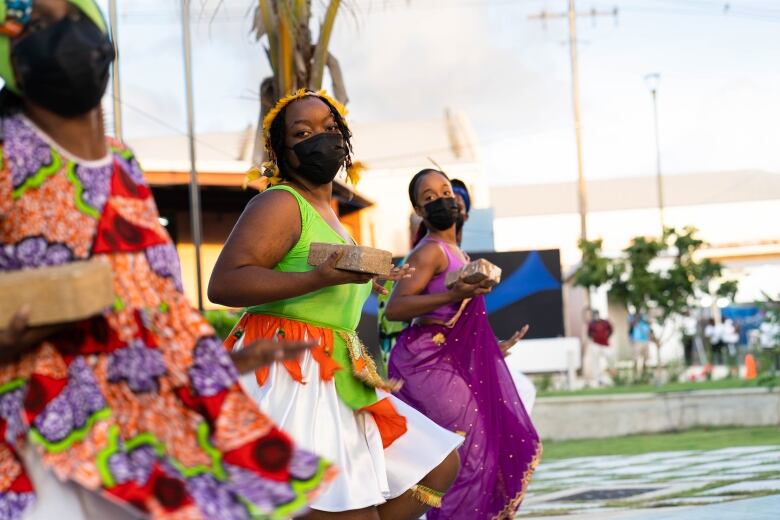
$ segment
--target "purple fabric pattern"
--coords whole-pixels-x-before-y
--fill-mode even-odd
[[[0,518],[5,519],[14,519],[21,518],[27,508],[31,506],[35,501],[35,495],[32,493],[24,493],[9,492],[5,493],[0,493]]]
[[[160,244],[162,245],[151,246],[145,250],[146,257],[151,269],[160,276],[171,278],[179,292],[183,292],[183,286],[181,278],[181,269],[178,254],[173,244]]]
[[[115,153],[114,155],[120,164],[120,166],[131,178],[137,185],[144,185],[146,184],[141,167],[133,154],[126,158],[123,153]]]
[[[13,188],[15,189],[22,185],[28,178],[34,175],[44,166],[51,164],[52,160],[51,148],[30,126],[25,123],[21,116],[14,116],[5,120],[3,129],[6,139],[4,144],[5,154],[9,164]]]
[[[57,397],[53,399],[35,419],[32,424],[38,432],[51,443],[63,440],[74,430],[84,427],[91,416],[96,412],[108,406],[98,386],[93,373],[83,358],[76,358],[69,368],[69,381],[67,385]]]
[[[239,501],[228,485],[217,481],[212,475],[202,474],[186,480],[186,486],[205,518],[216,518],[228,520],[243,520],[249,517],[248,511]]]
[[[196,346],[193,365],[189,370],[189,375],[195,389],[201,396],[210,397],[233,385],[237,380],[239,375],[226,350],[215,337],[207,337],[199,340]]]
[[[142,446],[129,452],[118,452],[109,459],[108,464],[111,474],[119,485],[130,481],[134,481],[140,486],[144,486],[147,482],[155,464],[159,460],[153,448],[149,446]]]
[[[27,268],[61,265],[70,262],[74,255],[68,247],[60,243],[50,243],[40,236],[31,236],[23,239],[14,245],[6,245],[0,249],[0,271],[9,271]]]
[[[401,333],[390,357],[388,376],[404,380],[404,385],[397,396],[443,427],[454,432],[465,432],[465,442],[459,449],[461,469],[455,482],[445,495],[441,509],[433,509],[426,514],[428,519],[478,520],[496,518],[513,518],[541,452],[539,438],[522,404],[487,318],[484,297],[479,296],[470,302],[451,330],[439,325],[411,326]]]
[[[83,190],[81,196],[81,200],[101,214],[108,199],[112,177],[113,161],[107,164],[96,167],[89,167],[81,165],[76,166],[75,173],[81,183]]]
[[[107,369],[108,380],[113,383],[125,380],[132,391],[138,393],[156,391],[158,378],[167,372],[164,360],[160,350],[153,348],[149,348],[140,341],[135,340],[126,347],[119,349],[112,353],[109,359]]]
[[[14,445],[18,437],[27,431],[27,427],[22,416],[23,404],[26,391],[26,387],[22,387],[0,394],[0,419],[6,422],[5,442]]]
[[[275,510],[279,505],[287,503],[291,501],[295,498],[295,494],[292,489],[289,482],[278,482],[267,479],[258,479],[250,472],[233,465],[224,464],[230,476],[231,484],[237,493],[263,510]]]
[[[320,459],[315,455],[307,451],[301,450],[294,450],[290,464],[290,474],[296,479],[302,481],[308,481],[315,475],[319,467]]]

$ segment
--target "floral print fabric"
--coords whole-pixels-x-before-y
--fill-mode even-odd
[[[65,329],[14,364],[0,366],[0,519],[18,519],[34,499],[34,489],[14,451],[27,441],[39,449],[43,463],[60,477],[129,504],[153,518],[284,518],[301,512],[333,473],[327,462],[296,448],[287,436],[276,428],[238,387],[236,369],[210,327],[188,303],[183,293],[178,257],[167,233],[160,225],[151,192],[132,153],[119,142],[111,142],[111,159],[80,165],[48,141],[23,115],[0,120],[4,136],[0,151],[0,272],[52,266],[99,256],[111,264],[117,300],[101,315]]]

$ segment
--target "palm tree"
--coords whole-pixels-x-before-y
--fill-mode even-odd
[[[332,96],[345,105],[348,100],[339,63],[328,49],[336,17],[342,5],[341,0],[329,0],[315,42],[310,27],[312,12],[311,0],[259,0],[254,10],[253,31],[258,42],[265,39],[265,53],[272,70],[272,75],[262,80],[260,87],[260,97],[261,109],[254,143],[253,162],[258,165],[263,159],[262,119],[279,98],[300,88],[319,90],[322,86],[325,68],[329,70],[332,82]]]

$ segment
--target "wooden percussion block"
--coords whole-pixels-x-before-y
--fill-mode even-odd
[[[448,289],[454,286],[459,280],[469,284],[478,284],[483,282],[488,279],[493,287],[500,282],[502,270],[497,266],[484,259],[477,259],[467,264],[459,270],[448,273],[445,279],[445,284]]]
[[[105,260],[96,260],[74,262],[59,266],[26,269],[0,274],[0,329],[5,328],[15,313],[26,305],[30,307],[29,325],[33,326],[55,324],[81,320],[98,314],[114,303],[115,298],[111,268]]]
[[[362,246],[319,243],[311,243],[308,261],[309,265],[318,266],[325,262],[330,255],[339,249],[343,253],[336,266],[338,269],[382,276],[388,276],[392,267],[392,254],[388,251]]]

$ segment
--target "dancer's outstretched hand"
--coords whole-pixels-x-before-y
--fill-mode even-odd
[[[410,278],[416,269],[408,264],[405,264],[399,267],[393,267],[387,276],[374,278],[373,283],[373,291],[378,294],[385,295],[389,294],[389,292],[384,286],[387,281],[398,281],[404,279]]]
[[[232,351],[230,354],[231,358],[239,373],[247,373],[268,365],[272,364],[273,362],[297,358],[300,354],[316,345],[316,342],[308,341],[289,341],[283,340],[279,341],[268,339],[261,339],[241,349]]]
[[[510,338],[506,340],[499,342],[500,349],[505,357],[509,355],[509,350],[519,342],[527,333],[530,325],[526,324]]]
[[[407,263],[399,267],[393,267],[390,272],[386,277],[383,277],[385,281],[398,281],[402,279],[411,278],[416,269]]]

